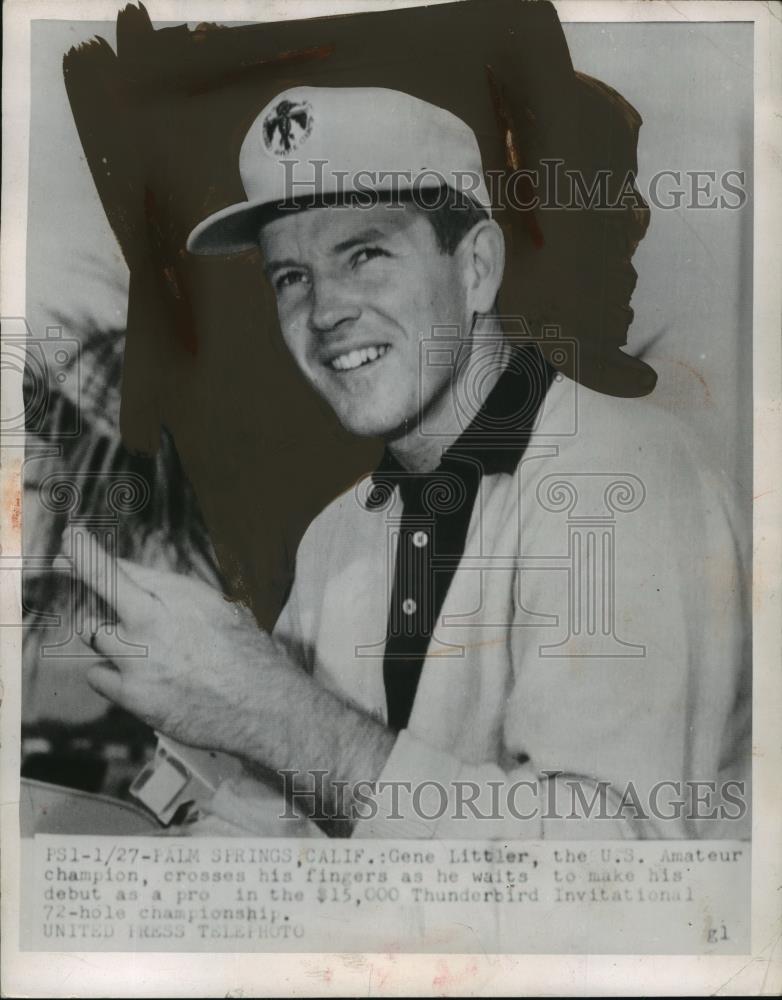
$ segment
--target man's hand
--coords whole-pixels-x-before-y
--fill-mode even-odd
[[[259,629],[250,611],[232,603],[205,583],[176,574],[144,567],[100,552],[95,577],[78,564],[75,571],[108,605],[116,607],[117,626],[121,639],[148,647],[147,656],[117,657],[111,664],[101,645],[106,633],[94,624],[91,647],[102,661],[89,669],[88,682],[99,692],[161,732],[189,745],[227,752],[268,771],[321,769],[327,773],[324,794],[329,795],[329,780],[346,782],[373,781],[380,773],[396,738],[380,723],[349,706],[315,682],[270,635]],[[328,814],[328,801],[319,805]]]
[[[104,663],[89,668],[88,679],[95,690],[166,734],[190,745],[233,752],[252,747],[264,715],[264,688],[277,685],[298,668],[268,634],[259,629],[250,611],[226,600],[219,592],[202,582],[177,574],[148,568],[101,553],[97,561],[97,573],[88,579],[79,562],[76,567],[81,576],[108,604],[114,598],[121,638],[148,647],[144,657],[118,657],[111,666]],[[95,629],[92,648],[102,655],[103,630]],[[106,576],[115,571],[116,583]]]

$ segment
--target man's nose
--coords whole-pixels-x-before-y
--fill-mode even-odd
[[[344,322],[353,321],[359,318],[361,309],[345,283],[334,277],[326,276],[318,276],[313,279],[313,284],[309,322],[314,332],[323,333],[334,329]]]

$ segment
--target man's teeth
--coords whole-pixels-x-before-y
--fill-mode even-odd
[[[354,350],[339,356],[331,360],[330,364],[332,368],[338,371],[345,371],[357,368],[369,362],[374,361],[385,354],[389,348],[387,344]]]

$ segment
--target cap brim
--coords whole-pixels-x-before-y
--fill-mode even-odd
[[[187,250],[191,253],[199,255],[221,255],[237,253],[257,248],[259,231],[264,222],[275,213],[276,205],[267,203],[255,203],[245,201],[225,208],[209,216],[194,227],[187,240]]]
[[[189,236],[186,245],[188,252],[199,255],[218,255],[233,254],[258,248],[258,238],[262,226],[276,218],[307,209],[329,207],[339,204],[348,204],[353,197],[359,201],[367,196],[367,192],[348,192],[320,193],[301,198],[278,202],[260,201],[247,201],[229,206],[209,216],[193,228]],[[392,197],[390,193],[380,191],[371,193],[376,198]]]
[[[209,216],[193,228],[189,236],[186,245],[188,252],[199,255],[220,255],[233,254],[257,248],[260,230],[266,223],[291,213],[308,209],[330,207],[354,203],[364,208],[369,207],[366,202],[367,197],[378,203],[388,201],[394,203],[401,196],[412,196],[413,192],[391,188],[387,189],[378,188],[316,193],[306,197],[279,202],[259,201],[247,201],[229,206]],[[483,208],[491,217],[491,208],[478,203]],[[422,185],[426,190],[440,185]]]

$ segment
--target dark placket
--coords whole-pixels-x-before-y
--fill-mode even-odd
[[[396,540],[395,563],[384,656],[384,681],[387,703],[388,725],[396,732],[407,726],[432,632],[464,551],[470,520],[483,474],[498,472],[512,474],[522,456],[553,373],[534,344],[524,343],[513,348],[510,362],[472,423],[443,455],[442,461],[433,472],[419,475],[406,472],[387,450],[373,477],[374,488],[370,493],[369,506],[385,507],[383,500],[394,486],[399,485],[402,507]]]

